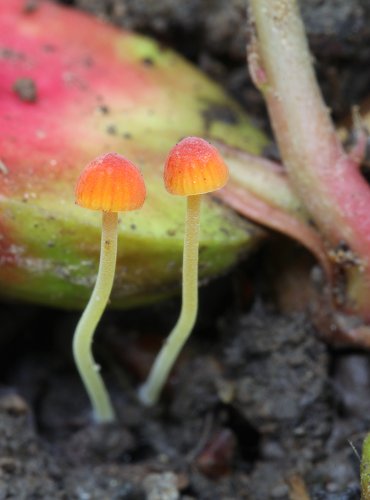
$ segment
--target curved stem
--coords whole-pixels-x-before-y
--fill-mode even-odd
[[[111,404],[110,399],[99,371],[99,366],[95,363],[92,352],[92,341],[95,330],[107,304],[112,289],[116,265],[117,245],[117,236],[118,214],[115,212],[103,212],[102,219],[102,226],[101,249],[99,268],[98,274],[95,286],[89,301],[82,315],[76,328],[73,340],[73,352],[76,364],[94,410],[95,417],[98,422],[109,422],[115,419],[114,411]]]
[[[349,155],[343,150],[316,80],[297,0],[251,0],[250,5],[256,32],[251,49],[250,60],[252,64],[252,72],[263,91],[282,159],[287,169],[290,184],[310,215],[321,235],[333,272],[333,281],[331,288],[334,306],[341,311],[370,323],[370,191],[358,165],[360,154]]]
[[[179,318],[175,326],[166,340],[156,359],[149,375],[148,379],[139,391],[139,398],[141,402],[149,406],[155,404],[181,349],[188,338],[194,326],[196,318],[198,306],[198,260],[200,213],[200,209],[201,195],[188,196],[187,203],[187,209],[185,225],[185,229],[182,274],[183,278],[182,283],[182,306]]]
[[[370,434],[367,434],[364,440],[362,449],[361,466],[360,470],[361,488],[362,495],[360,500],[368,500],[370,497]]]

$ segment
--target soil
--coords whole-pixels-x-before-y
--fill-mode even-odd
[[[157,500],[307,500],[353,500],[359,498],[359,456],[362,441],[370,423],[370,357],[366,352],[334,349],[321,341],[308,316],[300,312],[283,314],[268,293],[264,276],[254,271],[264,263],[257,255],[255,260],[241,264],[233,273],[201,289],[199,320],[195,330],[165,390],[160,404],[151,410],[140,406],[135,392],[144,379],[156,352],[176,319],[179,308],[179,299],[134,311],[107,312],[98,328],[95,352],[118,415],[117,424],[95,425],[71,356],[71,338],[79,314],[22,305],[1,304],[0,371],[0,499]],[[103,0],[64,1],[166,41],[218,79],[255,113],[263,108],[259,95],[248,83],[244,63],[244,4],[241,0],[202,2]],[[370,75],[360,71],[369,57],[369,8],[365,0],[323,2],[310,0],[304,3],[304,12],[324,89],[331,95],[330,103],[339,117],[348,111],[350,105],[364,97]]]
[[[140,310],[106,313],[98,331],[95,350],[118,415],[117,424],[97,425],[93,421],[86,395],[75,371],[70,350],[72,333],[79,314],[27,306],[9,305],[2,307],[0,422],[0,498],[33,499],[142,499],[157,500],[320,499],[350,500],[359,498],[359,461],[356,453],[368,428],[370,367],[369,355],[359,352],[332,351],[318,338],[307,317],[298,313],[282,316],[255,295],[248,309],[235,306],[240,300],[240,274],[248,276],[249,266],[230,276],[217,280],[200,292],[201,313],[196,329],[173,374],[159,405],[152,409],[145,409],[137,401],[136,392],[158,348],[177,315],[180,302],[176,299]],[[243,278],[243,287],[250,283]]]

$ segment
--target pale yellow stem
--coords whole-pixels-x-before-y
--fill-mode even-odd
[[[99,371],[99,366],[95,363],[92,352],[92,343],[94,332],[107,304],[112,289],[116,265],[117,247],[117,236],[118,214],[114,212],[103,212],[102,219],[102,229],[100,263],[96,283],[93,292],[76,328],[73,341],[73,352],[76,364],[92,404],[95,418],[99,422],[109,422],[115,419],[114,411],[110,399]]]
[[[174,364],[182,348],[189,336],[194,326],[197,314],[198,304],[198,260],[200,209],[201,195],[188,196],[187,203],[184,243],[182,277],[182,306],[179,318],[175,326],[166,340],[154,363],[148,378],[144,385],[142,385],[139,391],[139,398],[143,404],[150,406],[156,403],[163,387]]]

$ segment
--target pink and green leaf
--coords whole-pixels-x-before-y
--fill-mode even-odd
[[[198,135],[221,141],[257,154],[266,143],[265,137],[253,127],[249,119],[221,89],[180,57],[150,39],[119,30],[84,14],[42,0],[33,12],[26,11],[24,0],[0,2],[0,230],[0,283],[2,296],[61,306],[82,306],[88,297],[96,275],[99,247],[100,215],[74,206],[74,184],[84,165],[97,155],[111,150],[122,153],[142,169],[148,188],[148,198],[143,210],[121,216],[117,276],[112,299],[117,306],[128,306],[160,298],[178,289],[181,272],[184,202],[167,194],[162,184],[162,168],[168,149],[184,135]],[[201,241],[201,279],[223,272],[257,244],[262,232],[210,198],[204,205]],[[25,82],[31,89],[31,96],[21,89]]]

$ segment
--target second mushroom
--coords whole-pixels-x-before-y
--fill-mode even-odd
[[[143,404],[150,406],[156,403],[165,382],[184,344],[188,338],[194,326],[197,314],[198,304],[198,263],[201,196],[225,186],[229,176],[228,169],[216,148],[206,141],[197,137],[187,137],[178,143],[170,152],[167,158],[164,171],[164,180],[166,189],[169,193],[187,197],[182,274],[182,305],[179,318],[156,359],[146,382],[139,390],[139,398]]]

